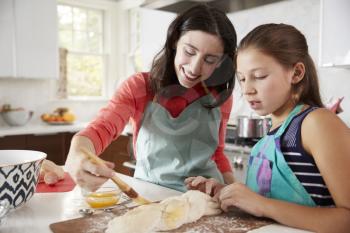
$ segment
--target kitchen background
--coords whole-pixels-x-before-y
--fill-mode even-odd
[[[138,32],[133,32],[127,25],[131,25],[128,15],[135,7],[144,1],[120,1],[113,6],[116,8],[115,12],[123,12],[124,16],[119,16],[115,34],[123,34],[114,38],[120,41],[121,45],[117,41],[115,50],[119,53],[116,57],[107,85],[107,98],[74,100],[57,98],[58,80],[57,82],[58,71],[56,77],[24,77],[4,77],[0,78],[0,104],[9,103],[13,106],[23,107],[34,111],[34,116],[30,123],[40,123],[40,115],[45,112],[49,112],[60,106],[69,107],[77,115],[77,120],[83,122],[91,120],[102,106],[106,104],[108,98],[120,82],[134,72],[135,62],[137,69],[147,71],[152,58],[162,45],[166,34],[166,29],[171,20],[175,17],[175,13],[145,8],[137,8],[139,19]],[[346,30],[349,31],[344,22],[349,22],[350,16],[341,18],[338,11],[350,5],[344,1],[325,1],[330,9],[323,9],[331,12],[334,16],[328,13],[329,17],[324,20],[322,26],[321,0],[292,0],[290,1],[281,1],[235,12],[229,12],[228,14],[236,29],[239,39],[243,37],[246,33],[259,24],[271,22],[293,24],[305,34],[309,44],[310,53],[317,64],[329,63],[328,58],[320,61],[320,52],[329,53],[325,50],[337,50],[343,54],[350,50],[350,33],[347,32],[347,43],[342,44]],[[331,97],[335,98],[345,96],[342,105],[344,111],[338,115],[350,126],[350,69],[335,67],[324,67],[318,66],[320,81],[321,93],[324,101],[328,101]],[[237,115],[252,114],[240,94],[239,87],[234,92],[235,100],[231,116],[233,121]],[[322,38],[331,39],[328,44],[321,44]],[[325,20],[329,20],[333,24],[326,28]],[[0,61],[7,59],[2,52]],[[0,125],[5,126],[4,122],[0,118]],[[52,28],[57,29],[57,25],[53,23]],[[42,67],[52,65],[43,63]],[[92,2],[84,0],[80,2]],[[100,0],[96,2],[106,3]],[[349,58],[346,64],[350,64]],[[329,54],[336,54],[336,51]],[[346,5],[341,6],[341,2]],[[52,38],[44,38],[48,40]]]
[[[165,40],[167,27],[176,15],[176,11],[197,1],[177,0],[173,1],[155,0],[45,0],[0,0],[0,107],[4,104],[11,104],[14,108],[22,107],[35,113],[26,126],[9,127],[0,117],[0,149],[21,148],[42,150],[49,154],[48,158],[59,164],[63,164],[69,148],[69,142],[74,133],[81,129],[96,116],[100,108],[107,104],[109,98],[121,82],[136,71],[148,71],[153,57],[161,48]],[[350,3],[346,0],[268,0],[220,0],[207,2],[212,3],[224,3],[228,15],[236,29],[239,40],[257,25],[270,22],[292,24],[304,33],[308,41],[310,53],[316,63],[319,75],[321,95],[324,101],[345,97],[341,104],[343,111],[338,115],[350,127],[350,32],[348,24],[350,20]],[[65,29],[57,15],[57,5],[66,6],[70,9],[76,6],[86,9],[94,8],[103,13],[104,24],[99,30],[104,30],[103,49],[94,51],[72,52],[75,56],[94,55],[98,54],[105,63],[100,96],[71,96],[67,94],[67,76],[73,75],[66,71],[67,57],[60,55],[58,47],[62,47],[61,30]],[[127,167],[130,159],[130,149],[129,136],[126,132],[123,137],[116,140],[114,147],[108,147],[104,159],[116,161],[120,164],[127,161]],[[75,114],[76,120],[73,125],[55,126],[45,124],[41,119],[42,114],[52,112],[59,107],[65,107]],[[234,124],[238,115],[249,115],[253,114],[241,96],[238,85],[236,85],[230,123]],[[228,145],[226,149],[233,163],[237,162],[239,168],[247,157],[250,147],[245,146],[233,147]],[[120,168],[119,172],[130,174],[128,169]],[[81,84],[87,81],[77,79]],[[95,88],[93,84],[89,88]],[[244,172],[237,175],[242,176]]]

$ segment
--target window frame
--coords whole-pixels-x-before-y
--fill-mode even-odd
[[[66,100],[89,100],[93,101],[100,100],[107,100],[114,92],[117,83],[119,83],[120,78],[124,76],[125,71],[114,64],[122,62],[123,60],[122,43],[119,44],[121,32],[124,28],[119,27],[123,24],[124,18],[123,8],[119,2],[104,0],[58,0],[56,5],[66,5],[74,7],[88,8],[100,10],[104,11],[103,36],[103,51],[102,56],[104,61],[104,65],[102,85],[102,96],[67,96]],[[80,52],[71,52],[77,54]],[[117,41],[114,43],[111,41]]]

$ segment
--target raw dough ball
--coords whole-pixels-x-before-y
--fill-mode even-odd
[[[64,179],[65,174],[63,168],[57,165],[53,162],[49,160],[45,159],[42,164],[40,171],[39,180],[39,182],[44,182],[49,185],[53,185],[57,183],[60,180]]]
[[[175,229],[186,223],[194,222],[204,215],[214,215],[222,213],[219,206],[210,196],[199,191],[191,190],[180,196],[168,198],[159,203],[140,206],[133,209],[122,216],[119,216],[110,221],[107,228],[106,233],[142,233],[160,231],[165,231]]]

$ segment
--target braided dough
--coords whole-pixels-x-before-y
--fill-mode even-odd
[[[141,233],[161,231],[165,231],[175,229],[187,223],[193,222],[206,215],[216,215],[221,213],[219,205],[208,195],[199,191],[191,190],[180,196],[172,197],[166,199],[159,203],[155,203],[147,205],[140,206],[126,213],[125,215],[116,217],[109,222],[107,229],[104,233]]]

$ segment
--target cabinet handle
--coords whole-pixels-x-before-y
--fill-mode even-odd
[[[135,170],[136,168],[136,164],[134,162],[136,161],[126,161],[121,164],[125,167]]]
[[[52,132],[54,133],[38,133],[32,135],[34,136],[44,136],[55,135],[59,134],[56,132]]]

